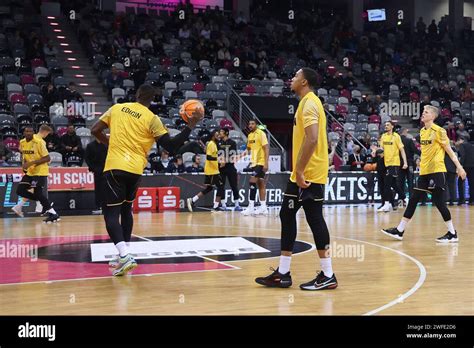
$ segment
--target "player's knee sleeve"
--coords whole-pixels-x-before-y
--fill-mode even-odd
[[[219,185],[217,188],[217,194],[215,194],[219,197],[224,198],[225,194],[224,185]]]
[[[440,189],[435,189],[432,194],[432,200],[441,214],[445,222],[451,220],[451,215],[449,209],[448,209],[444,200],[444,193],[445,192]]]
[[[256,197],[257,189],[257,184],[255,183],[250,183],[250,200],[255,201]]]
[[[124,202],[121,207],[121,218],[120,223],[122,227],[125,242],[129,242],[131,240],[131,236],[133,228],[133,219],[132,206],[132,202]]]
[[[308,223],[313,234],[313,237],[318,251],[319,250],[325,250],[329,247],[330,241],[330,237],[328,228],[323,215],[322,208],[323,203],[324,202],[320,201],[309,200],[302,204],[305,211],[306,219]]]
[[[297,206],[296,198],[291,198],[285,197],[283,200],[279,216],[280,216],[281,226],[281,250],[286,251],[292,252],[296,238],[297,232],[296,214],[298,209]]]
[[[413,194],[410,198],[406,209],[403,216],[408,219],[412,218],[416,209],[418,202],[420,201],[424,194],[425,193],[419,190],[415,189],[414,188],[413,193]]]

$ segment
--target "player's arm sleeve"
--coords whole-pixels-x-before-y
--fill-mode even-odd
[[[50,155],[47,149],[46,144],[44,141],[42,141],[39,147],[38,153],[42,159],[43,158]]]
[[[403,148],[404,148],[404,146],[401,140],[401,138],[402,137],[398,136],[396,138],[396,143],[397,147],[399,150]]]
[[[441,128],[441,129],[437,131],[437,140],[440,144],[444,146],[449,145],[449,138],[448,138],[446,130],[443,128]]]
[[[217,147],[213,144],[209,143],[206,149],[206,160],[215,161],[217,161]]]
[[[111,107],[98,119],[103,122],[109,126],[110,126],[110,122],[111,118],[112,110],[113,107]]]
[[[167,129],[165,128],[160,119],[158,116],[154,116],[151,121],[150,126],[150,131],[154,138],[159,137],[167,133],[168,133]]]
[[[317,106],[315,101],[314,101],[310,99],[308,100],[307,100],[303,108],[303,124],[304,128],[305,128],[314,124],[318,124],[319,122],[319,115]]]
[[[261,146],[269,145],[268,144],[268,140],[266,135],[263,131],[261,134]]]

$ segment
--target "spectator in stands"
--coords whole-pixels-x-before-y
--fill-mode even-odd
[[[42,44],[39,38],[34,38],[28,47],[26,54],[27,59],[29,60],[37,58],[44,59],[44,55],[43,48]]]
[[[449,155],[445,154],[445,164],[447,172],[446,173],[447,190],[445,192],[445,199],[448,203],[449,202],[450,207],[454,205],[454,201],[457,199],[456,194],[456,168],[453,162],[450,158]],[[456,152],[456,148],[453,148],[453,151]]]
[[[43,102],[47,108],[48,108],[57,102],[60,102],[59,97],[57,90],[53,84],[49,82],[43,94]]]
[[[458,139],[462,139],[466,141],[468,141],[470,140],[470,136],[468,131],[465,129],[465,125],[462,121],[458,126],[457,135]]]
[[[144,37],[143,37],[139,40],[138,47],[139,48],[150,51],[153,50],[153,43],[148,33],[145,33]]]
[[[69,158],[72,157],[77,158],[80,165],[82,165],[84,152],[82,147],[82,143],[80,137],[76,134],[74,125],[70,124],[67,129],[67,132],[61,138],[61,142],[63,150],[63,164],[68,165]]]
[[[436,25],[436,21],[433,19],[431,23],[428,27],[428,33],[431,38],[432,39],[436,37],[438,28]]]
[[[49,152],[57,152],[61,153],[62,151],[61,139],[60,138],[55,132],[51,132],[43,139],[46,143],[47,148]]]
[[[49,40],[47,44],[44,47],[43,51],[45,56],[48,57],[55,57],[58,53],[58,52],[57,48],[53,45],[53,41],[51,40]]]
[[[365,155],[361,153],[361,147],[358,145],[354,145],[353,149],[353,153],[349,156],[348,163],[351,167],[351,171],[361,171],[365,163]]]
[[[450,121],[449,123],[448,121],[448,125],[446,130],[449,140],[456,142],[458,137],[457,135],[457,131],[456,131],[454,123]]]
[[[466,84],[462,92],[461,97],[461,101],[465,102],[469,102],[473,101],[473,94],[470,87]]]
[[[354,142],[351,134],[349,133],[347,133],[346,136],[346,150],[349,156],[352,154],[353,154]]]
[[[341,81],[343,88],[345,88],[351,90],[357,87],[357,82],[356,82],[352,72],[350,70],[347,74],[343,74]]]
[[[77,90],[77,86],[74,82],[70,82],[68,86],[67,93],[68,95],[67,100],[70,101],[84,102],[84,98],[82,96]]]
[[[134,33],[132,36],[127,39],[126,43],[126,47],[130,49],[133,48],[139,48],[139,42],[136,35]]]
[[[0,167],[9,166],[8,161],[9,160],[11,156],[11,152],[9,148],[4,145],[3,142],[0,141]]]
[[[200,32],[200,36],[201,36],[207,40],[210,40],[211,36],[211,32],[210,28],[208,24],[206,24],[202,30]]]
[[[181,39],[188,39],[190,36],[190,31],[187,25],[186,24],[184,25],[179,30],[178,37]]]
[[[182,158],[180,155],[176,155],[169,164],[167,168],[166,172],[171,173],[184,173],[186,169],[185,169]]]
[[[425,34],[426,32],[426,25],[423,20],[423,17],[419,17],[419,19],[416,25],[417,31],[420,34]]]
[[[201,157],[197,155],[194,155],[192,158],[192,163],[190,166],[186,167],[186,172],[189,173],[200,173],[205,171],[201,165]]]
[[[120,87],[121,87],[123,82],[123,78],[120,72],[116,67],[112,65],[111,70],[106,79],[106,85],[109,90],[109,92],[111,92],[113,88]]]
[[[165,150],[164,150],[160,152],[162,153],[154,153],[150,154],[149,159],[149,161],[151,165],[151,171],[154,173],[162,173],[166,171],[170,162],[169,153]]]
[[[231,56],[229,51],[227,47],[221,47],[217,53],[217,64],[221,67],[223,67],[225,62],[231,60]]]
[[[400,133],[400,137],[403,144],[406,155],[408,168],[404,169],[400,167],[399,177],[400,181],[400,186],[405,192],[405,184],[407,184],[408,192],[410,196],[414,185],[414,176],[413,174],[416,166],[415,161],[415,156],[421,154],[420,150],[416,147],[415,143],[412,138],[408,136],[409,134],[407,128],[403,128]],[[400,155],[401,163],[403,163]]]
[[[440,92],[440,98],[446,100],[444,101],[449,101],[453,100],[453,94],[448,85],[449,84],[444,84]]]
[[[107,145],[100,143],[96,138],[86,146],[85,155],[85,161],[89,169],[89,171],[94,173],[95,201],[95,209],[92,214],[101,214],[102,212],[103,195],[102,190],[104,184],[102,175],[104,168],[107,155]]]
[[[331,141],[330,146],[330,151],[328,156],[329,162],[329,166],[328,170],[329,172],[333,172],[337,169],[336,168],[334,164],[334,157],[336,153],[337,143],[337,141]]]
[[[458,204],[460,205],[465,203],[465,182],[467,179],[469,186],[469,204],[474,206],[474,144],[470,143],[465,139],[461,137],[456,144],[459,154],[461,164],[465,169],[467,176],[464,181],[459,179],[459,199]]]

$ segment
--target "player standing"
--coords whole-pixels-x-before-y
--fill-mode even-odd
[[[406,226],[413,216],[419,201],[426,192],[431,193],[433,202],[441,214],[448,229],[446,234],[435,240],[440,243],[454,243],[458,242],[458,237],[452,221],[450,212],[446,205],[444,197],[444,192],[446,188],[446,177],[445,154],[447,154],[456,166],[458,176],[464,180],[467,175],[452,149],[445,129],[433,123],[439,114],[438,108],[430,105],[426,105],[422,114],[421,119],[425,126],[420,130],[421,153],[420,174],[416,187],[413,191],[413,195],[410,199],[402,219],[397,227],[386,229],[381,229],[383,233],[397,240],[402,240]]]
[[[225,195],[225,185],[226,179],[227,177],[233,194],[234,206],[235,204],[234,211],[243,211],[239,204],[239,191],[237,186],[238,178],[237,170],[234,163],[237,157],[237,145],[235,141],[229,138],[229,128],[224,128],[219,130],[219,137],[220,139],[218,144],[219,152],[219,157],[224,159],[220,166],[220,171],[222,182],[221,191],[219,195],[222,199]],[[222,203],[222,207],[225,208],[225,203]]]
[[[247,149],[243,152],[239,158],[245,156],[250,150],[251,154],[251,164],[252,174],[249,181],[250,187],[249,205],[242,213],[243,215],[262,214],[267,214],[268,210],[266,204],[266,186],[264,178],[268,169],[269,149],[268,141],[265,132],[258,128],[256,120],[249,120],[248,127],[250,131],[248,138]],[[260,207],[256,209],[254,207],[256,196],[257,188],[258,186],[259,193]]]
[[[298,70],[291,82],[291,89],[296,93],[300,100],[294,120],[293,134],[292,173],[285,192],[280,213],[281,227],[281,253],[279,267],[271,274],[265,277],[256,278],[256,282],[264,286],[286,288],[292,285],[290,270],[291,258],[297,234],[297,226],[296,215],[299,209],[303,207],[307,221],[313,234],[319,257],[322,271],[318,273],[315,279],[300,285],[301,290],[312,290],[335,289],[338,285],[336,277],[332,269],[332,264],[329,252],[330,235],[322,211],[329,164],[327,134],[327,122],[325,112],[320,100],[313,91],[317,82],[317,72],[307,67]]]
[[[129,247],[133,226],[132,204],[136,194],[143,171],[147,163],[147,155],[155,141],[169,152],[174,152],[187,140],[192,129],[203,116],[200,112],[196,111],[181,132],[171,139],[167,130],[163,125],[159,117],[148,109],[156,94],[155,88],[150,85],[141,85],[137,91],[136,96],[137,102],[130,103],[116,104],[109,108],[92,127],[91,132],[101,143],[108,145],[108,149],[104,172],[105,187],[103,212],[107,231],[119,253],[119,258],[108,264],[116,269],[112,272],[114,276],[122,276],[136,267],[137,263],[129,251]],[[110,128],[110,140],[103,132],[106,128]]]

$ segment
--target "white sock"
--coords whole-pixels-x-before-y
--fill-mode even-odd
[[[452,220],[448,220],[450,221],[445,221],[446,226],[448,227],[448,231],[452,234],[454,235],[456,232],[454,228]]]
[[[22,207],[23,207],[26,202],[25,200],[21,199],[19,203],[18,202],[17,206]]]
[[[216,209],[219,205],[219,203],[218,202],[214,202],[213,208]]]
[[[126,242],[119,242],[119,243],[115,245],[119,252],[120,257],[123,257],[130,253],[127,245]]]
[[[237,199],[235,202],[234,200],[235,207],[238,207],[239,206],[239,202]]]
[[[404,232],[405,229],[407,224],[407,221],[406,221],[402,219],[399,224],[397,228],[398,231],[403,232]]]
[[[266,201],[260,201],[261,205],[262,208],[266,208]]]
[[[55,210],[53,209],[55,208],[51,208],[46,212],[53,214],[57,214]]]
[[[226,203],[222,202],[221,201],[221,206],[224,208],[226,208]]]
[[[192,202],[195,203],[199,198],[197,195],[192,198]]]
[[[332,277],[333,275],[332,265],[332,261],[331,258],[320,258],[320,263],[322,271],[323,271],[325,276],[328,277]]]
[[[278,270],[280,274],[285,274],[289,272],[291,263],[291,256],[285,256],[281,255],[280,258],[279,268]]]
[[[250,200],[249,201],[248,208],[252,209],[253,207],[254,209],[254,201]]]

